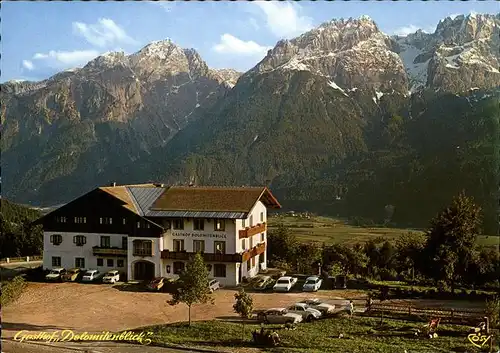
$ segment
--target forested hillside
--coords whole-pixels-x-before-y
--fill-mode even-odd
[[[0,258],[38,255],[42,253],[43,247],[43,233],[40,226],[32,226],[31,223],[42,215],[39,211],[1,199],[0,212]]]

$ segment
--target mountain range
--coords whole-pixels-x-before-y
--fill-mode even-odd
[[[279,41],[255,67],[244,73],[209,68],[195,50],[180,48],[169,40],[152,43],[133,54],[109,53],[94,59],[82,68],[61,72],[41,82],[7,82],[1,86],[3,196],[19,202],[46,205],[66,202],[96,186],[111,182],[126,183],[158,181],[176,184],[193,181],[198,184],[270,185],[285,206],[341,215],[383,219],[389,204],[394,210],[393,221],[420,226],[462,189],[476,197],[485,212],[485,227],[491,231],[496,225],[500,123],[500,18],[499,14],[458,16],[440,21],[434,33],[417,32],[404,37],[385,35],[370,18],[332,20],[294,39]]]

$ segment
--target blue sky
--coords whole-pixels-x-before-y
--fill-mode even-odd
[[[135,52],[150,42],[169,38],[182,47],[195,48],[211,68],[232,68],[242,71],[250,69],[264,57],[267,50],[282,38],[292,38],[326,21],[336,18],[359,17],[366,14],[373,19],[386,34],[402,34],[412,32],[419,28],[433,32],[440,19],[458,14],[479,13],[500,13],[500,2],[492,1],[427,1],[376,2],[372,1],[294,2],[118,2],[2,2],[2,43],[1,82],[15,79],[40,80],[62,70],[82,66],[97,55],[110,51]]]

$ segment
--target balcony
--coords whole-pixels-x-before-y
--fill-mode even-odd
[[[205,262],[242,262],[242,254],[225,254],[205,253],[201,253],[203,258]],[[161,253],[161,259],[180,260],[186,261],[196,254],[195,252],[175,251],[163,250]]]
[[[105,247],[95,246],[91,249],[93,249],[93,255],[96,256],[120,256],[127,257],[128,252],[127,248],[111,247]]]
[[[260,243],[251,249],[250,249],[246,251],[242,254],[242,262],[245,262],[252,258],[261,254],[265,252],[266,250],[266,244],[267,243],[264,242]]]
[[[239,231],[239,237],[240,239],[249,237],[266,231],[267,227],[265,221],[264,223],[260,223],[252,227],[247,227],[244,229]]]

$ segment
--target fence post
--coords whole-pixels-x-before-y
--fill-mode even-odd
[[[6,262],[9,263],[10,263],[10,258],[6,258]]]
[[[26,262],[29,262],[30,260],[29,256],[26,257]]]

